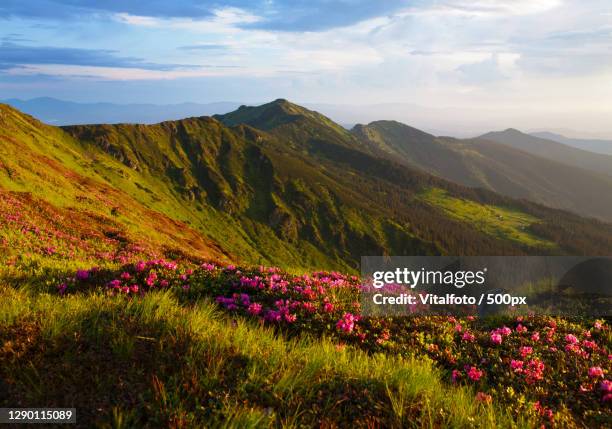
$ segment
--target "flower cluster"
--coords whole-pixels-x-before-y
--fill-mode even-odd
[[[452,382],[477,386],[479,391],[476,399],[485,405],[493,401],[507,404],[514,411],[536,415],[548,424],[566,419],[586,419],[609,413],[612,400],[610,329],[604,321],[570,321],[559,318],[529,316],[489,320],[471,316],[460,318],[439,316],[389,317],[360,317],[360,279],[334,272],[318,272],[298,276],[285,273],[277,268],[262,267],[247,269],[231,265],[222,266],[209,262],[197,265],[155,259],[125,266],[116,271],[96,269],[80,270],[57,287],[61,294],[101,287],[110,294],[120,294],[133,298],[153,290],[169,289],[188,302],[210,297],[232,315],[255,319],[260,323],[273,325],[285,335],[310,334],[336,338],[339,349],[350,343],[371,352],[397,353],[408,356],[427,356],[448,372]],[[562,414],[566,408],[572,411],[570,416]]]

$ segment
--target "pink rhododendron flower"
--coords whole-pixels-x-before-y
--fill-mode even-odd
[[[475,335],[471,333],[466,331],[463,335],[462,338],[462,340],[467,342],[471,342],[475,341]]]
[[[87,270],[77,270],[76,275],[76,279],[81,281],[86,280],[89,278],[90,272]]]
[[[501,335],[498,333],[492,333],[490,337],[492,343],[498,345],[502,343],[502,335]]]
[[[492,396],[483,392],[479,391],[476,396],[476,400],[483,403],[491,403],[492,401]]]
[[[537,342],[540,340],[540,336],[538,332],[534,332],[531,336],[532,341]]]
[[[524,358],[529,355],[533,352],[533,348],[528,346],[522,346],[520,349],[520,353],[523,358]]]
[[[462,376],[462,373],[458,370],[454,369],[452,372],[451,378],[453,382],[457,382]]]
[[[470,366],[468,369],[467,374],[470,379],[474,381],[478,381],[484,374],[484,372],[473,366]]]
[[[248,307],[247,311],[251,314],[254,315],[258,315],[261,313],[262,309],[262,305],[258,303],[251,303]]]
[[[604,373],[602,368],[598,366],[594,367],[590,367],[588,373],[589,377],[594,378],[596,378],[603,377]]]
[[[61,295],[65,294],[66,291],[68,287],[69,286],[65,283],[63,283],[59,285],[58,284],[57,289],[59,294]]]
[[[354,327],[354,325],[357,319],[356,318],[353,314],[349,313],[344,313],[344,314],[341,319],[337,322],[336,327],[340,330],[344,332],[349,333],[353,331]]]
[[[565,341],[570,344],[577,344],[579,341],[577,337],[575,335],[571,334],[567,334],[565,337]]]
[[[511,360],[510,365],[511,369],[515,372],[517,373],[521,373],[523,370],[524,362],[520,360]]]
[[[528,362],[527,367],[524,371],[526,375],[526,380],[528,384],[532,384],[537,381],[543,380],[543,373],[545,366],[543,362],[538,359],[533,359]]]

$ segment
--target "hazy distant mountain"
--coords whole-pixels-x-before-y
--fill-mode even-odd
[[[524,198],[550,206],[567,209],[583,215],[598,217],[603,219],[612,220],[612,177],[565,164],[499,143],[480,139],[467,139],[463,140],[446,137],[436,137],[395,121],[377,121],[366,125],[357,125],[351,132],[359,139],[369,144],[373,150],[377,149],[379,154],[463,185],[488,189],[514,198]]]
[[[236,102],[220,102],[203,104],[195,103],[186,103],[165,105],[145,104],[82,103],[70,102],[47,97],[28,100],[11,99],[0,102],[11,105],[21,111],[34,116],[46,123],[54,125],[68,125],[106,123],[139,123],[150,124],[168,120],[175,120],[188,117],[203,116],[210,116],[214,114],[228,112],[237,108],[241,104]]]
[[[589,151],[608,155],[612,155],[612,140],[596,139],[569,138],[563,135],[550,132],[535,132],[529,134],[536,137],[555,141],[570,146]]]
[[[479,139],[493,141],[500,143],[555,161],[568,165],[581,168],[610,176],[612,176],[612,155],[604,155],[591,152],[566,145],[559,142],[538,137],[523,133],[515,129],[508,129],[504,131],[492,132],[480,136]]]

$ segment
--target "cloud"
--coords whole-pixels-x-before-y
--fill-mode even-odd
[[[456,68],[455,71],[459,76],[460,81],[465,84],[472,85],[485,85],[509,79],[509,74],[504,71],[504,68],[508,69],[513,66],[515,62],[519,59],[520,55],[509,53],[504,54],[494,53],[487,58],[481,61],[462,65]]]
[[[0,45],[0,67],[4,68],[23,67],[27,65],[65,65],[95,67],[128,68],[134,68],[146,70],[165,71],[197,67],[193,66],[174,64],[164,64],[147,62],[140,58],[119,56],[115,50],[73,48],[40,46],[28,46],[5,42]]]
[[[409,9],[408,14],[421,14],[459,16],[488,17],[509,16],[517,16],[535,14],[546,12],[563,4],[563,0],[447,0],[438,2],[428,7],[426,2],[417,7]]]
[[[229,46],[225,44],[203,43],[201,44],[189,45],[181,46],[177,49],[188,51],[211,51],[228,49]]]
[[[227,0],[220,2],[216,0],[31,0],[3,0],[0,4],[0,17],[14,17],[36,19],[52,19],[81,18],[85,16],[97,16],[104,14],[111,16],[119,14],[138,18],[138,22],[132,18],[131,24],[147,25],[147,18],[203,20],[212,17],[218,9],[229,10],[240,10],[258,19],[248,22],[241,20],[238,24],[244,28],[254,28],[278,31],[316,31],[349,25],[375,17],[396,12],[414,3],[406,0]]]

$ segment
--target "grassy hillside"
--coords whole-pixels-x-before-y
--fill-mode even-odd
[[[91,268],[38,279],[30,270],[28,280],[0,285],[0,406],[76,406],[78,427],[311,427],[322,425],[332,427],[539,427],[608,427],[611,385],[604,382],[612,370],[608,356],[612,341],[610,327],[601,320],[572,321],[546,317],[500,317],[492,319],[439,317],[391,318],[359,318],[358,279],[324,271],[296,277],[277,268],[200,265],[153,260],[109,269]],[[502,340],[492,341],[494,332]]]
[[[470,139],[462,140],[445,137],[436,137],[394,121],[378,121],[367,125],[358,125],[351,131],[357,138],[378,148],[387,157],[466,186],[484,188],[515,198],[525,198],[548,206],[569,210],[584,216],[595,217],[608,221],[612,220],[612,179],[609,173],[612,169],[612,162],[608,172],[586,170],[565,158],[555,157],[556,148],[547,146],[545,150],[532,151],[522,145],[506,145],[506,140],[497,138],[498,144],[482,139]],[[602,167],[609,161],[603,159],[598,161]]]

